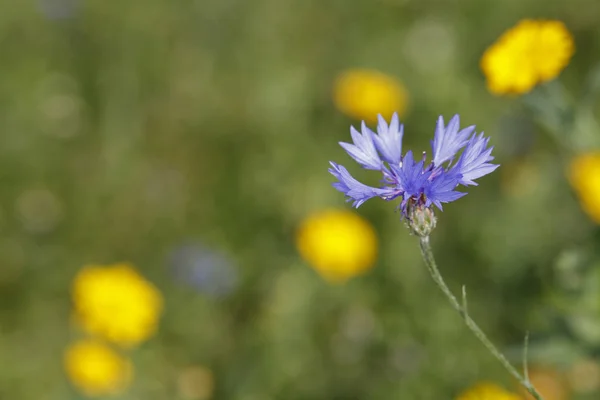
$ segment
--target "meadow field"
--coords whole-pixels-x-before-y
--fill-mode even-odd
[[[520,372],[525,335],[529,333],[528,378],[546,400],[592,400],[600,397],[600,3],[596,0],[351,0],[47,0],[3,1],[0,18],[0,400],[284,400],[533,400],[476,338],[433,281],[420,253],[418,235],[411,234],[402,205],[408,194],[386,201],[362,186],[353,191],[328,162],[340,163],[360,183],[379,188],[381,156],[349,154],[338,142],[352,143],[351,126],[367,136],[396,115],[403,126],[402,155],[411,150],[416,160],[435,161],[438,117],[446,124],[458,113],[461,129],[475,124],[474,134],[489,138],[495,169],[455,190],[469,194],[434,210],[438,224],[429,236],[439,269],[456,297],[466,287],[469,314]],[[366,192],[375,198],[352,207]],[[452,165],[462,166],[455,148]]]

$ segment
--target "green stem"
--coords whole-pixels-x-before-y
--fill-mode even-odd
[[[514,378],[518,380],[525,389],[537,400],[543,400],[543,398],[536,390],[527,377],[522,376],[510,363],[506,358],[491,342],[475,322],[469,317],[466,307],[466,293],[463,286],[463,305],[461,305],[446,284],[437,267],[428,236],[424,236],[420,238],[420,249],[425,262],[432,277],[435,282],[446,296],[455,310],[461,315],[467,326],[483,344]]]

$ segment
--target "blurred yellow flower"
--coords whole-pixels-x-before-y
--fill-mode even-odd
[[[571,162],[569,169],[568,177],[571,184],[578,196],[582,207],[592,220],[600,224],[600,152],[590,152],[575,157]]]
[[[73,285],[73,298],[75,309],[75,321],[87,332],[101,336],[108,340],[126,347],[135,345],[149,337],[156,331],[163,304],[161,293],[154,286],[135,271],[133,267],[127,264],[116,264],[107,266],[87,266],[82,269],[75,278]]]
[[[495,384],[486,382],[482,382],[472,387],[459,395],[455,400],[524,400],[518,395],[507,391]]]
[[[131,381],[133,370],[130,361],[122,356],[106,345],[98,341],[87,339],[72,344],[66,351],[64,357],[64,365],[67,375],[75,387],[88,396],[101,396],[117,394],[125,390]]]
[[[326,279],[333,282],[342,282],[373,267],[377,256],[378,244],[377,237],[373,228],[365,219],[350,211],[334,210],[326,210],[311,215],[302,223],[297,232],[296,243],[301,256],[309,263]]]
[[[529,369],[529,375],[530,381],[536,389],[545,400],[567,400],[569,397],[569,391],[566,377],[554,368],[546,367],[533,367]],[[533,396],[528,393],[522,388],[520,388],[525,400],[535,400]]]
[[[201,366],[191,366],[184,369],[179,375],[177,381],[178,393],[182,399],[191,400],[206,400],[212,397],[214,390],[214,376],[211,370]]]
[[[380,114],[388,121],[396,111],[401,117],[406,110],[408,101],[408,94],[402,83],[390,76],[376,70],[362,69],[351,69],[340,74],[334,84],[333,95],[336,106],[344,113],[354,118],[371,122],[377,122],[377,115]]]
[[[524,19],[515,26],[506,31],[497,41],[484,52],[480,65],[487,80],[488,89],[493,93],[498,95],[507,94],[523,94],[529,92],[536,84],[555,79],[568,64],[574,52],[574,43],[572,35],[561,21],[551,20],[538,20]]]

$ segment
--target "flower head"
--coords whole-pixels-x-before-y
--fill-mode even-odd
[[[66,351],[64,357],[64,365],[67,375],[73,384],[77,388],[86,395],[90,397],[112,395],[122,392],[129,384],[131,380],[133,369],[130,361],[119,354],[105,344],[101,342],[91,339],[85,339],[71,345]]]
[[[392,77],[376,70],[366,69],[350,69],[339,75],[334,84],[333,93],[335,105],[344,113],[354,118],[366,120],[370,122],[376,122],[378,113],[383,114],[387,119],[396,111],[402,114],[407,107],[408,99],[407,91],[399,81]]]
[[[38,0],[37,2],[40,10],[44,15],[47,19],[56,21],[68,19],[73,17],[77,15],[77,11],[80,9],[81,5],[79,0]]]
[[[489,162],[493,160],[491,154],[493,147],[488,147],[489,138],[476,134],[474,125],[461,130],[459,116],[455,115],[445,126],[443,117],[439,117],[432,142],[432,161],[426,165],[426,155],[416,161],[411,150],[402,156],[402,143],[403,129],[394,113],[388,126],[380,115],[376,134],[362,123],[362,135],[351,128],[354,145],[341,143],[342,147],[365,169],[378,170],[383,174],[382,187],[377,188],[366,185],[356,180],[343,166],[332,162],[329,171],[337,180],[333,185],[337,190],[345,194],[348,200],[353,202],[353,207],[358,207],[370,198],[379,197],[385,200],[401,199],[400,208],[404,217],[410,219],[410,208],[435,206],[441,210],[442,204],[454,201],[467,194],[455,190],[459,184],[464,186],[476,185],[475,180],[494,171],[498,166]],[[453,166],[452,162],[462,149],[460,156]]]
[[[455,400],[523,400],[520,396],[514,393],[509,392],[494,383],[482,382],[470,388],[459,395]]]
[[[507,31],[491,46],[486,50],[481,60],[481,68],[487,79],[488,89],[495,94],[523,94],[529,92],[536,84],[555,79],[568,64],[574,52],[574,42],[571,34],[562,22],[553,20],[537,20],[525,19]]]
[[[226,254],[216,250],[211,249],[200,243],[190,243],[176,247],[170,252],[168,261],[176,277],[182,282],[209,296],[217,298],[230,294],[237,287],[238,280],[237,268],[234,261]]]
[[[73,297],[75,312],[75,321],[87,332],[98,335],[112,342],[125,346],[133,346],[147,339],[156,331],[160,315],[162,311],[162,297],[159,291],[149,282],[141,276],[129,264],[117,264],[108,266],[86,266],[77,275],[73,284]]]
[[[600,224],[600,152],[590,152],[578,156],[573,159],[570,165],[569,176],[569,180],[571,184],[578,196],[583,209],[593,221]]]
[[[302,257],[326,279],[333,282],[342,282],[352,277],[360,274],[374,266],[377,255],[377,239],[374,229],[368,222],[358,215],[352,212],[340,210],[325,210],[311,215],[302,222],[297,232],[296,241],[297,247]]]

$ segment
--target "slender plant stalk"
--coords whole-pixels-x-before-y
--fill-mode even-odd
[[[462,306],[449,289],[439,271],[435,261],[428,236],[422,236],[420,239],[420,249],[425,262],[432,277],[435,282],[446,296],[455,310],[461,315],[467,326],[483,344],[514,378],[518,380],[525,389],[537,400],[544,400],[538,391],[533,386],[528,377],[527,367],[525,363],[524,377],[516,370],[506,358],[491,342],[484,333],[468,314],[466,296],[466,291],[464,285],[462,291]],[[528,345],[528,334],[525,341],[525,349],[524,356],[525,358]]]

